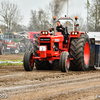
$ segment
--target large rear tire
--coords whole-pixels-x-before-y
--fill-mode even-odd
[[[53,69],[52,63],[51,65],[49,62],[50,61],[41,61],[37,59],[35,59],[35,66],[37,70],[49,70]],[[35,56],[39,56],[37,54],[37,50],[39,50],[39,43],[38,36],[35,41],[34,48],[34,52]]]
[[[32,71],[34,66],[34,60],[32,59],[33,55],[34,54],[30,51],[26,51],[24,55],[23,62],[25,71]]]
[[[89,38],[87,34],[81,34],[81,36],[80,37],[76,39],[72,39],[71,41],[70,50],[70,57],[74,59],[70,61],[71,63],[70,69],[73,70],[89,70],[90,60],[90,42]]]

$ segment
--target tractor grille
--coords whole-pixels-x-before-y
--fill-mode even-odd
[[[47,46],[47,50],[51,50],[51,43],[40,43],[40,45],[46,45]]]
[[[40,41],[50,41],[50,38],[40,38]]]

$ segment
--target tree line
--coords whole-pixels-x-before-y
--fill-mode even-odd
[[[47,6],[44,8],[46,9],[40,8],[37,10],[31,10],[30,13],[30,19],[29,24],[28,26],[20,25],[20,23],[23,19],[23,15],[21,14],[21,10],[19,8],[17,4],[12,3],[9,1],[1,1],[0,6],[0,28],[2,28],[4,32],[11,32],[28,31],[35,31],[48,30],[52,25],[53,27],[53,16],[56,16],[57,18],[61,17],[61,13],[62,15],[64,11],[64,7],[66,6],[67,0],[51,0]],[[92,0],[92,4],[88,5],[89,6],[88,9],[89,9],[88,14],[89,27],[89,31],[100,31],[100,0]],[[79,30],[84,31],[86,31],[86,24],[87,24],[85,20],[85,19],[82,18],[80,14],[77,14],[79,19],[78,20],[79,26]],[[72,19],[73,18],[76,16],[72,15]]]

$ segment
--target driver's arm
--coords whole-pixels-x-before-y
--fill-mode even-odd
[[[63,25],[62,28],[59,29],[63,31],[61,32],[65,32],[65,27]]]
[[[62,30],[62,28],[56,27],[56,29],[58,32]]]
[[[49,30],[50,32],[54,31],[54,28],[51,27]]]

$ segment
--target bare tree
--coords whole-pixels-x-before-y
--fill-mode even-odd
[[[31,16],[29,24],[29,30],[32,31],[34,30],[35,32],[37,29],[37,11],[33,10],[35,11],[31,10]]]
[[[49,17],[48,12],[44,12],[46,11],[42,9],[39,9],[38,14],[38,20],[39,22],[37,23],[41,24],[38,26],[40,26],[40,30],[47,30],[49,27]]]
[[[89,31],[100,31],[100,0],[92,0],[92,3],[89,8],[89,20],[88,18],[89,22]]]
[[[0,27],[3,31],[5,34],[6,30],[6,26],[2,24],[1,23]]]
[[[16,24],[13,24],[11,32],[15,32],[26,31],[28,30],[26,26],[18,24],[14,23]]]
[[[49,26],[48,27],[49,23],[49,18],[47,12],[46,12],[42,9],[40,9],[37,11],[33,10],[35,11],[31,10],[31,16],[29,24],[29,30],[31,31],[35,31],[48,30]]]
[[[31,16],[29,26],[29,30],[33,30],[32,29],[36,31],[44,30],[48,30],[50,28],[50,24],[53,25],[53,16],[54,16],[58,17],[56,18],[61,17],[61,15],[63,12],[63,8],[64,8],[67,1],[65,0],[52,0],[46,8],[45,6],[45,10],[43,9],[39,9],[38,11],[34,10],[31,10]]]
[[[1,8],[0,11],[0,15],[2,18],[0,21],[5,24],[8,30],[11,31],[12,26],[15,22],[16,23],[18,24],[22,19],[21,13],[19,9],[18,8],[17,4],[10,3],[9,1],[2,1],[0,4]]]

